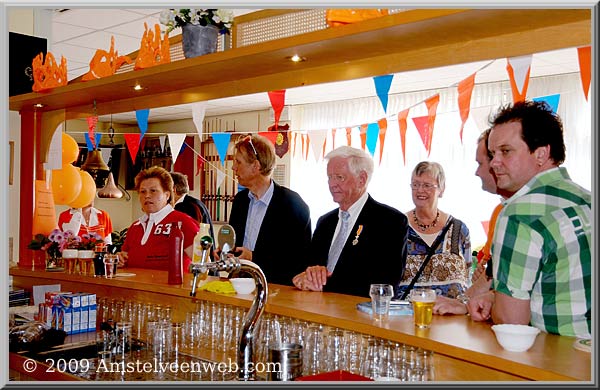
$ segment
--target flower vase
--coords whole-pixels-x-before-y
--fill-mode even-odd
[[[210,25],[206,26],[191,24],[189,23],[182,26],[182,46],[185,58],[191,58],[215,52],[217,48],[217,42],[219,31],[217,27]]]
[[[46,253],[46,271],[64,271],[62,255],[61,257],[59,254],[51,254],[47,252]]]

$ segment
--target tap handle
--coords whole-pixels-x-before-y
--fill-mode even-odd
[[[198,274],[198,272],[194,272],[194,277],[192,285],[192,289],[190,293],[191,298],[196,296],[196,289]]]

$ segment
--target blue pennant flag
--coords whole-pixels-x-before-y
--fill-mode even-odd
[[[557,113],[558,106],[560,98],[560,94],[554,94],[556,95],[551,95],[534,98],[533,97],[533,101],[539,102],[544,101],[552,108],[553,113]]]
[[[379,125],[376,123],[369,123],[366,132],[366,145],[372,157],[373,156],[374,156],[377,140],[379,135]]]
[[[384,110],[387,114],[388,95],[393,77],[394,75],[392,74],[390,75],[377,76],[373,78],[375,83],[376,92],[382,104]]]
[[[231,133],[213,133],[211,134],[218,152],[222,166],[224,166],[224,164],[226,157],[230,139],[231,137]]]
[[[92,143],[88,133],[84,133],[85,138],[88,151],[90,151],[94,150],[94,147]],[[97,149],[99,146],[100,140],[102,135],[101,133],[96,132],[94,135],[94,139],[96,147]]]
[[[149,109],[144,109],[140,110],[136,110],[136,117],[140,130],[142,137],[144,136],[148,128]]]

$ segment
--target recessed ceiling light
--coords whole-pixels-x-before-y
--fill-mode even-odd
[[[36,108],[43,108],[45,105],[41,103],[37,103],[33,105],[35,109]]]
[[[137,84],[133,87],[134,90],[139,91],[143,89],[143,87],[141,85]]]
[[[296,54],[290,57],[287,57],[290,61],[295,62],[301,62],[306,61],[306,57],[302,57]]]

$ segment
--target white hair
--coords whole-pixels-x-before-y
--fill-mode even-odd
[[[374,164],[370,155],[363,150],[348,146],[341,146],[329,152],[324,158],[327,161],[337,157],[348,159],[348,166],[351,173],[356,177],[363,170],[367,175],[367,184],[368,184],[372,176],[374,168]]]

